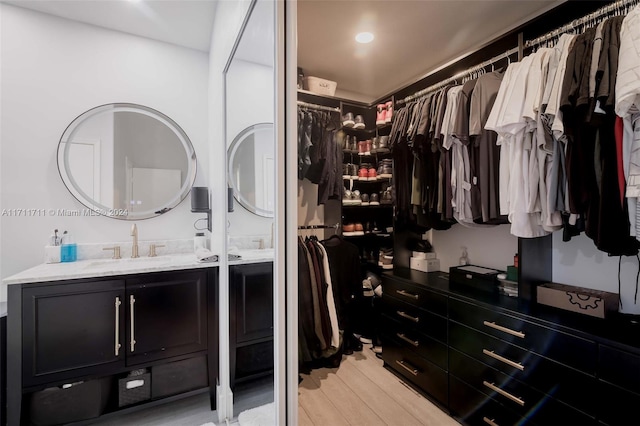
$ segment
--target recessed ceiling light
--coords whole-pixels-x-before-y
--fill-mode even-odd
[[[369,32],[360,32],[362,33],[358,33],[355,37],[355,40],[359,43],[360,43],[364,44],[369,43],[374,40],[374,36],[373,33]]]

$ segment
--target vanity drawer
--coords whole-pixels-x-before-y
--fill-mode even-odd
[[[390,296],[403,301],[414,306],[422,308],[446,317],[447,315],[447,296],[442,295],[428,290],[422,287],[410,284],[383,276],[383,280],[384,296]]]
[[[389,346],[394,345],[406,350],[410,350],[446,370],[448,362],[448,349],[446,345],[430,337],[409,328],[405,327],[399,322],[385,315],[382,320],[383,324],[382,331],[383,347],[385,351]]]
[[[391,368],[429,394],[446,407],[447,406],[448,396],[448,376],[447,372],[411,351],[404,349],[399,345],[392,345],[384,346],[382,357],[386,365]]]
[[[622,387],[636,393],[640,393],[640,356],[609,347],[604,345],[600,345],[599,350],[599,362],[598,366],[599,374],[599,378]]]
[[[517,414],[453,376],[451,375],[449,380],[450,388],[450,407],[451,415],[459,421],[467,425],[503,426],[508,425],[523,425],[531,423]]]
[[[600,409],[599,418],[602,422],[611,425],[627,425],[638,424],[638,407],[640,407],[640,395],[626,390],[602,381],[599,381],[596,391],[599,396],[600,401],[598,405]]]
[[[590,376],[507,343],[453,322],[450,325],[450,345],[459,351],[452,351],[450,358],[450,364],[465,362],[466,357],[462,357],[461,352],[499,371],[525,383],[539,391],[551,395],[555,398],[590,414],[595,415],[595,407],[598,402],[597,396],[593,391],[596,385],[596,377]]]
[[[447,343],[447,319],[442,317],[391,297],[383,297],[383,311],[387,316],[396,320],[405,327],[414,330],[419,331],[444,343]]]
[[[595,342],[577,337],[530,322],[516,317],[480,307],[476,305],[451,298],[450,303],[450,319],[508,342],[528,350],[573,367],[590,374],[595,374],[596,369],[597,347]]]
[[[595,419],[573,408],[558,401],[552,397],[536,390],[521,382],[491,367],[465,355],[451,348],[450,353],[450,373],[463,380],[477,390],[494,399],[515,413],[530,420],[534,423],[539,424],[579,425],[596,424]]]

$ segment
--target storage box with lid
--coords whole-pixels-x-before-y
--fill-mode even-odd
[[[306,90],[321,95],[334,96],[337,86],[337,82],[316,77],[312,76],[304,77],[305,86]]]

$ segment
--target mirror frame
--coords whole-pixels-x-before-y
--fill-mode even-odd
[[[254,133],[258,130],[269,129],[274,132],[275,127],[273,123],[264,122],[251,125],[244,129],[234,138],[229,147],[227,152],[228,170],[228,184],[233,190],[234,198],[248,211],[262,217],[270,218],[274,218],[274,211],[266,210],[255,206],[244,197],[238,190],[233,174],[233,160],[239,148],[241,143],[249,134]],[[275,149],[275,132],[274,134],[274,151]]]
[[[168,116],[152,108],[137,104],[129,103],[110,103],[91,108],[78,116],[67,126],[59,140],[57,151],[57,164],[59,173],[67,189],[79,202],[96,213],[104,216],[122,220],[139,220],[152,218],[166,213],[180,204],[188,195],[195,181],[197,169],[197,162],[194,148],[189,138],[182,128]],[[164,205],[147,211],[137,212],[133,214],[122,215],[118,210],[101,204],[92,199],[82,191],[73,176],[69,171],[69,157],[68,153],[70,145],[66,142],[73,139],[74,134],[83,123],[95,116],[108,112],[133,112],[143,114],[159,121],[171,129],[181,142],[187,156],[188,168],[187,175],[178,193]]]

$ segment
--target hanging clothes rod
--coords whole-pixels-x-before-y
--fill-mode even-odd
[[[597,25],[602,18],[614,15],[626,15],[631,8],[640,3],[640,0],[621,0],[607,5],[593,12],[564,25],[550,32],[531,40],[526,41],[525,46],[526,48],[540,45],[563,34],[586,25],[591,26]]]
[[[339,229],[340,225],[341,224],[337,223],[334,225],[308,225],[298,226],[298,230],[302,230],[321,229],[335,229],[336,231]]]
[[[297,101],[297,105],[302,107],[314,109],[323,111],[336,112],[340,112],[340,108],[338,107],[330,107],[308,103],[301,101]]]
[[[518,47],[515,47],[499,55],[481,63],[455,75],[440,82],[419,91],[402,99],[404,103],[420,98],[445,86],[448,84],[468,76],[473,73],[482,70],[487,66],[506,58],[518,52]]]

